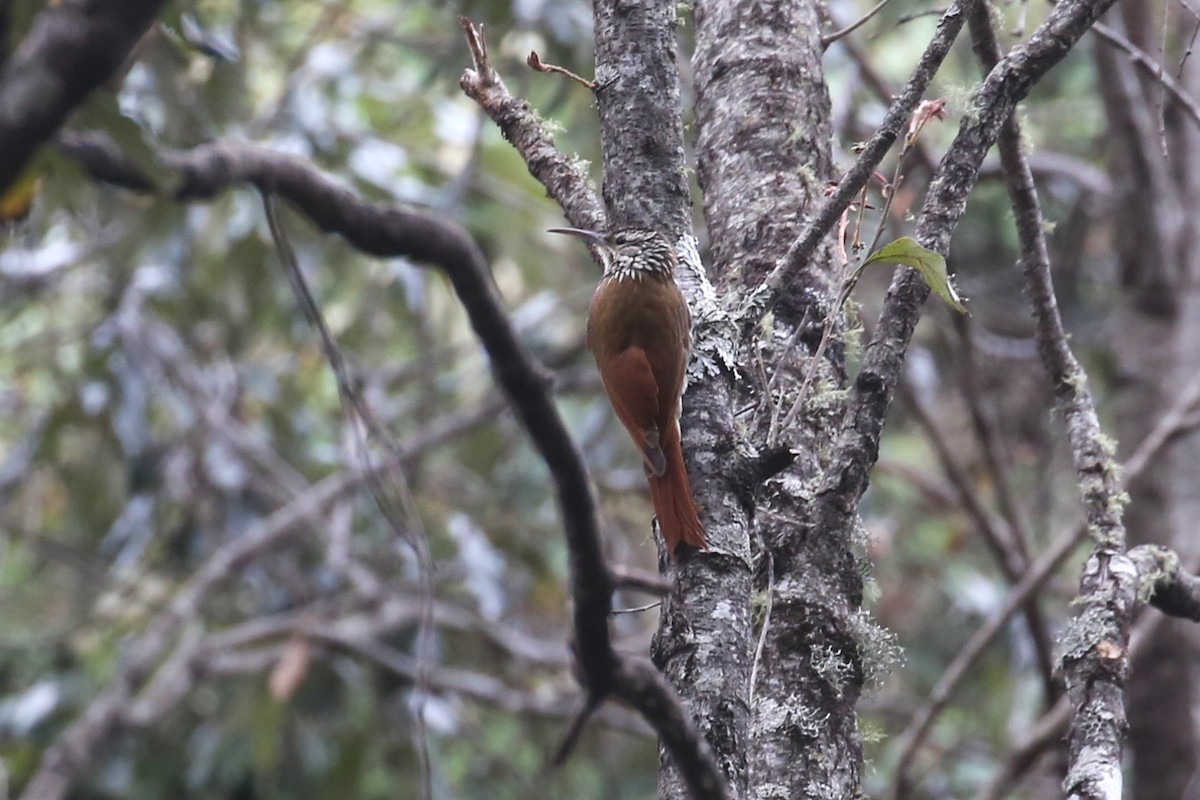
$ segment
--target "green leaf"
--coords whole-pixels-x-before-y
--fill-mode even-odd
[[[939,254],[923,247],[912,237],[902,237],[883,246],[868,257],[863,263],[863,267],[876,262],[894,263],[909,267],[917,271],[933,291],[941,297],[945,303],[961,313],[968,313],[948,273],[945,259]]]

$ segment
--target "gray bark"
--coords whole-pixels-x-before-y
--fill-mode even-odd
[[[636,225],[660,229],[683,243],[684,273],[680,278],[696,318],[693,364],[681,418],[683,444],[693,488],[711,549],[671,565],[674,587],[665,601],[651,656],[682,697],[715,752],[733,797],[744,797],[747,717],[745,695],[750,633],[747,515],[739,496],[739,476],[727,467],[738,455],[730,402],[730,376],[718,353],[729,351],[728,337],[692,246],[691,206],[683,144],[682,113],[676,56],[676,4],[643,0],[608,0],[595,4],[597,98],[602,131],[603,195],[611,226]],[[658,794],[665,798],[689,796],[677,764],[664,756]]]
[[[1136,71],[1126,54],[1106,44],[1096,50],[1109,122],[1109,155],[1115,193],[1116,246],[1124,301],[1116,324],[1122,335],[1113,339],[1119,374],[1117,432],[1126,448],[1139,441],[1173,403],[1184,383],[1200,370],[1200,295],[1195,286],[1200,273],[1200,232],[1195,211],[1200,203],[1200,137],[1193,122],[1166,98],[1165,129],[1169,155],[1164,157],[1159,131],[1159,105],[1163,94],[1153,78]],[[1200,634],[1192,623],[1164,619],[1133,663],[1129,707],[1134,793],[1141,800],[1174,800],[1196,794],[1200,760],[1200,737],[1195,716],[1200,704]],[[1193,526],[1200,510],[1200,438],[1193,434],[1176,439],[1129,488],[1131,500],[1127,516],[1130,544],[1153,543],[1175,548],[1186,563],[1200,554]],[[1124,7],[1127,36],[1149,53],[1159,53],[1158,10],[1143,2]],[[1200,89],[1200,65],[1190,58],[1180,81],[1194,96]],[[1179,58],[1168,56],[1167,71],[1172,72]],[[1114,13],[1109,20],[1120,31],[1120,21]]]
[[[755,511],[754,633],[763,637],[748,694],[750,705],[750,798],[851,797],[858,791],[862,749],[854,709],[862,684],[860,646],[854,626],[861,579],[848,540],[814,534],[808,516],[836,424],[836,402],[814,405],[783,442],[801,453],[792,466],[768,483]],[[820,22],[816,3],[776,0],[736,2],[709,1],[696,3],[697,158],[716,283],[744,291],[760,285],[788,251],[831,174],[829,100],[821,65]],[[795,400],[807,363],[816,349],[838,278],[825,248],[796,275],[774,310],[770,334],[762,341],[745,345],[747,354],[760,352],[768,367],[763,381],[742,380],[738,404],[760,405],[748,428],[755,443],[765,443],[776,403],[788,408]],[[834,343],[821,366],[821,386],[836,389],[845,384],[841,344]]]

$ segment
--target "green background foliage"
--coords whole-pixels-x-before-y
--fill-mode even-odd
[[[31,213],[0,238],[0,750],[10,787],[19,790],[43,749],[112,677],[136,634],[214,551],[252,529],[299,489],[362,463],[331,372],[287,285],[256,194],[247,188],[189,204],[96,184],[68,159],[47,149],[36,165],[42,180]],[[578,85],[524,67],[527,52],[590,75],[590,7],[583,2],[344,2],[172,3],[121,83],[93,96],[68,127],[106,132],[154,178],[172,184],[156,153],[223,139],[252,141],[300,156],[375,202],[409,204],[458,220],[480,241],[525,343],[557,370],[561,409],[585,453],[602,504],[607,546],[613,562],[655,569],[638,461],[602,397],[580,337],[596,273],[582,249],[543,233],[563,219],[512,149],[456,84],[469,59],[455,15],[486,22],[495,63],[513,93],[526,98],[555,129],[558,146],[586,161],[598,183],[598,133],[592,101]],[[566,554],[546,473],[503,406],[463,314],[441,276],[403,259],[371,260],[287,210],[283,218],[314,293],[370,404],[401,444],[451,419],[465,428],[426,452],[405,475],[434,557],[435,597],[480,621],[560,645],[558,663],[522,663],[474,629],[438,626],[434,669],[478,672],[520,694],[568,700],[558,715],[531,714],[439,691],[425,708],[435,797],[652,797],[658,756],[648,737],[594,725],[566,769],[545,766],[566,723],[575,689],[567,663]],[[267,683],[288,642],[256,647],[253,665],[198,680],[163,717],[112,742],[74,798],[376,798],[416,795],[412,682],[356,655],[316,646],[291,696],[274,698]],[[873,611],[904,647],[907,659],[864,704],[873,790],[890,769],[887,743],[984,615],[999,604],[1006,587],[963,516],[936,500],[941,475],[925,439],[900,405],[890,426],[865,517],[876,568]],[[394,591],[418,594],[417,564],[362,490],[333,519],[322,519],[207,597],[192,634],[215,633],[257,617],[313,609],[349,614],[368,606],[329,558],[338,524],[351,561],[365,565]],[[950,797],[979,785],[1012,726],[1033,716],[1040,702],[1023,634],[1015,627],[1008,646],[995,648],[933,732],[941,760],[921,765]],[[1015,242],[1001,186],[983,183],[948,259],[976,319],[1017,337],[1028,333],[1013,269]],[[1069,466],[1049,429],[1046,403],[1009,408],[1010,379],[992,375],[1000,425],[1014,439],[1012,473],[1041,542],[1078,517],[1073,501],[1039,495]],[[1077,53],[1037,89],[1025,112],[1034,147],[1091,159],[1103,132],[1089,60]],[[978,464],[956,382],[957,358],[947,311],[931,307],[910,357],[922,370],[914,380],[970,466]],[[896,20],[925,8],[901,0],[856,36],[886,81],[899,87],[931,32],[932,19]],[[857,66],[834,44],[827,56],[842,167],[884,109],[863,86]],[[1109,265],[1102,238],[1093,238],[1064,292],[1067,313],[1086,345]],[[951,99],[951,121],[928,126],[923,143],[936,158],[978,73],[965,49],[944,71],[934,92]],[[645,651],[654,611],[616,619],[618,646]],[[1067,180],[1047,184],[1047,217],[1063,222],[1080,198]],[[918,208],[926,175],[914,169],[895,199],[900,215]],[[887,276],[867,273],[855,297],[872,320]],[[412,653],[415,625],[390,632],[388,645]],[[1051,591],[1062,613],[1071,590],[1066,578]],[[17,4],[17,34],[37,4]],[[1018,365],[1039,386],[1035,361]],[[839,19],[862,13],[843,2]],[[646,602],[631,592],[618,605]]]

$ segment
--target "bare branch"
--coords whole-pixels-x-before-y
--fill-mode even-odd
[[[786,253],[748,302],[744,324],[748,327],[753,325],[779,301],[780,295],[814,254],[827,233],[870,179],[875,169],[907,126],[909,118],[944,59],[966,20],[966,13],[977,0],[957,0],[942,16],[934,36],[901,92],[893,102],[879,127],[866,144],[855,163],[840,179],[834,191],[811,217]]]
[[[552,137],[526,101],[513,97],[492,65],[481,26],[475,27],[466,16],[458,18],[472,55],[473,67],[465,71],[460,80],[460,86],[469,97],[478,103],[523,158],[530,172],[546,189],[548,195],[558,203],[573,226],[593,230],[605,230],[607,226],[605,213],[590,184],[583,164],[567,157],[557,150]]]
[[[1019,123],[1014,115],[1005,121],[998,141],[1020,240],[1023,270],[1034,313],[1039,350],[1064,418],[1088,528],[1095,546],[1080,578],[1081,610],[1063,635],[1063,674],[1073,712],[1069,741],[1070,766],[1063,786],[1070,798],[1114,800],[1120,796],[1122,748],[1126,722],[1124,685],[1130,627],[1136,598],[1137,570],[1125,555],[1125,533],[1113,444],[1103,436],[1084,372],[1070,348],[1056,303],[1040,205],[1031,171],[1023,156]],[[986,68],[999,61],[1000,51],[986,10],[971,15],[970,23],[976,51]]]
[[[1161,65],[1144,51],[1122,34],[1106,25],[1098,22],[1093,27],[1094,33],[1100,38],[1124,51],[1136,65],[1162,86],[1174,99],[1194,122],[1200,124],[1200,103],[1173,77],[1164,71]]]
[[[1046,21],[1033,34],[995,66],[977,92],[953,143],[942,161],[925,201],[915,237],[924,247],[943,254],[947,251],[950,237],[965,208],[966,198],[975,183],[983,156],[999,136],[1001,127],[1018,103],[1043,74],[1060,61],[1113,0],[1078,0],[1057,4]],[[896,275],[854,386],[831,470],[826,475],[819,503],[822,530],[839,531],[847,526],[869,481],[869,471],[877,457],[879,439],[907,347],[929,288],[915,271],[904,269]]]

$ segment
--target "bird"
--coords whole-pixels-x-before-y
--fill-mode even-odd
[[[679,414],[691,339],[691,312],[673,276],[679,261],[672,245],[663,234],[650,228],[622,227],[606,234],[579,228],[551,228],[550,232],[573,236],[595,245],[605,272],[591,300],[585,341],[595,360],[606,393],[616,413],[640,452],[660,531],[672,556],[678,557],[683,546],[706,550],[708,545],[692,492],[682,450]]]

